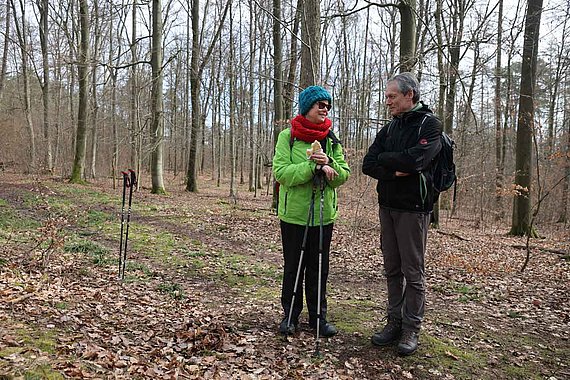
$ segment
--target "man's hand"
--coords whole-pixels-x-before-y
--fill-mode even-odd
[[[411,173],[402,172],[398,171],[396,171],[395,174],[396,177],[402,177],[411,175]]]

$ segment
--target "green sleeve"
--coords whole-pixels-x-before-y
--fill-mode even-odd
[[[306,183],[312,180],[316,165],[312,160],[307,160],[305,150],[301,151],[300,142],[296,142],[292,148],[290,145],[290,129],[285,129],[279,134],[275,149],[275,154],[273,158],[272,167],[273,173],[277,181],[281,184],[290,187]]]

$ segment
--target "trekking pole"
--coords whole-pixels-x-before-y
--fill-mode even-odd
[[[130,176],[130,180],[128,182],[128,186],[130,187],[129,192],[128,210],[127,212],[126,229],[123,256],[121,272],[121,279],[124,279],[125,267],[126,263],[127,251],[128,240],[129,228],[131,212],[132,198],[133,190],[137,184],[137,178],[134,170],[129,169]]]
[[[298,286],[304,255],[306,249],[306,245],[307,241],[309,228],[311,220],[314,214],[314,210],[315,190],[313,190],[310,205],[307,222],[305,227],[300,256],[294,286],[294,290],[292,295],[292,299],[288,315],[287,328],[287,333],[289,333],[290,329],[293,310],[296,297],[298,290]]]
[[[119,264],[119,278],[122,279],[124,274],[122,272],[123,264],[122,266],[123,256],[123,234],[125,218],[124,219],[125,213],[125,207],[126,189],[128,185],[129,180],[128,173],[122,171],[121,173],[123,177],[123,186],[122,199],[121,220],[120,241]]]
[[[321,303],[321,298],[322,288],[321,284],[322,278],[322,268],[323,246],[323,217],[324,197],[324,193],[325,181],[323,177],[324,173],[320,172],[319,180],[320,190],[319,229],[319,245],[318,268],[317,307],[317,326],[316,330],[315,351],[314,356],[319,357],[321,356],[319,348],[320,338],[319,340],[320,332],[320,321],[322,316]]]

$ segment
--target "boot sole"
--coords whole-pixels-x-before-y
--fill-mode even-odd
[[[395,337],[391,340],[386,342],[379,342],[374,339],[374,334],[371,338],[371,340],[372,344],[381,347],[393,345],[400,342],[399,341],[401,335],[399,335]]]

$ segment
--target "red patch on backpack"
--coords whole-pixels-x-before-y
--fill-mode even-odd
[[[427,139],[422,139],[418,142],[422,145],[426,145],[428,143]]]

